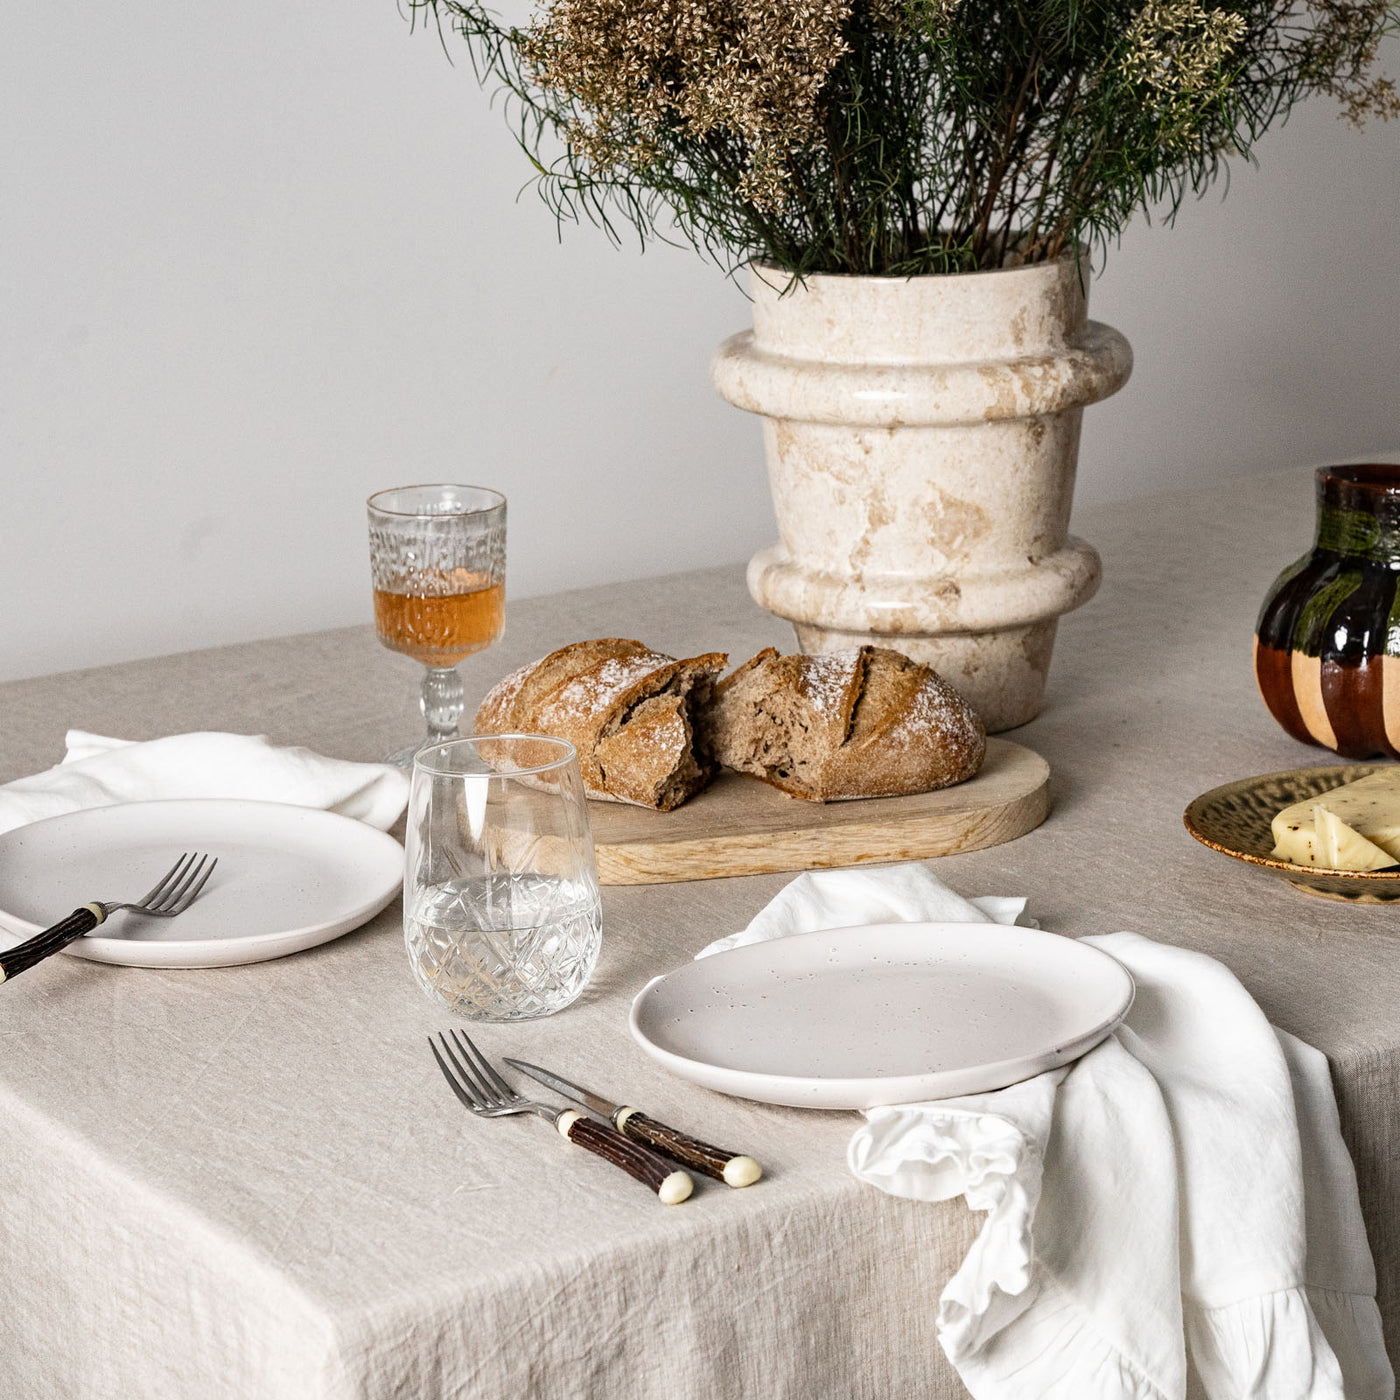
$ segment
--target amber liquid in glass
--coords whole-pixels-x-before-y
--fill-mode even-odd
[[[454,667],[463,657],[488,647],[502,635],[504,619],[504,583],[492,583],[490,575],[457,568],[432,581],[433,592],[401,592],[375,588],[374,612],[377,634],[384,645],[433,668]],[[414,580],[414,589],[423,590],[422,580]]]

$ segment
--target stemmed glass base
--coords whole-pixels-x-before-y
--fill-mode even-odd
[[[386,757],[384,762],[411,772],[415,756],[426,747],[457,737],[464,706],[462,679],[456,666],[445,668],[430,667],[425,670],[420,697],[420,709],[427,726],[427,736],[420,741]]]
[[[412,772],[416,755],[436,741],[425,739],[417,743],[385,756],[381,761],[386,764],[396,767],[408,773]]]

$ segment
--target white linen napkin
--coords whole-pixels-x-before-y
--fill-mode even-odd
[[[303,747],[275,747],[266,737],[213,732],[180,734],[145,742],[131,742],[73,730],[66,735],[66,757],[57,767],[0,786],[0,833],[43,818],[83,809],[133,801],[200,798],[255,799],[319,808],[355,818],[382,830],[392,827],[407,803],[409,777],[391,765],[333,760]]]
[[[1085,939],[1127,965],[1138,984],[1134,1006],[1118,1031],[1075,1063],[993,1093],[868,1110],[848,1148],[848,1164],[858,1177],[893,1195],[934,1202],[961,1195],[988,1219],[938,1302],[941,1346],[977,1400],[1179,1400],[1186,1395],[1187,1353],[1211,1400],[1391,1400],[1395,1384],[1382,1339],[1374,1270],[1324,1055],[1273,1027],[1229,971],[1211,958],[1124,932]],[[890,921],[1018,922],[1024,899],[962,899],[922,866],[806,873],[789,884],[743,932],[711,945],[700,954],[814,929]]]

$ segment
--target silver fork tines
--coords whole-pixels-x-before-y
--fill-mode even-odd
[[[158,917],[173,917],[185,911],[203,889],[218,862],[218,858],[196,853],[184,853],[175,864],[150,891],[136,902],[101,902],[106,915],[124,909]]]
[[[459,1100],[475,1114],[491,1117],[536,1111],[553,1123],[559,1114],[545,1106],[525,1099],[509,1088],[467,1035],[461,1031],[453,1031],[450,1036],[439,1032],[438,1040],[447,1059],[429,1037],[430,1047],[443,1073]]]
[[[690,1177],[609,1126],[571,1109],[556,1109],[523,1097],[511,1089],[465,1032],[456,1030],[428,1037],[432,1053],[457,1099],[472,1113],[486,1118],[534,1112],[552,1124],[571,1142],[607,1160],[650,1187],[664,1204],[678,1204],[690,1195],[694,1184]]]

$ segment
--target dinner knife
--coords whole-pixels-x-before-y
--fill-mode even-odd
[[[731,1153],[701,1141],[649,1117],[634,1106],[615,1104],[543,1068],[505,1056],[505,1062],[554,1091],[611,1120],[617,1131],[684,1165],[735,1188],[747,1186],[757,1181],[763,1172],[761,1166],[750,1156]]]

